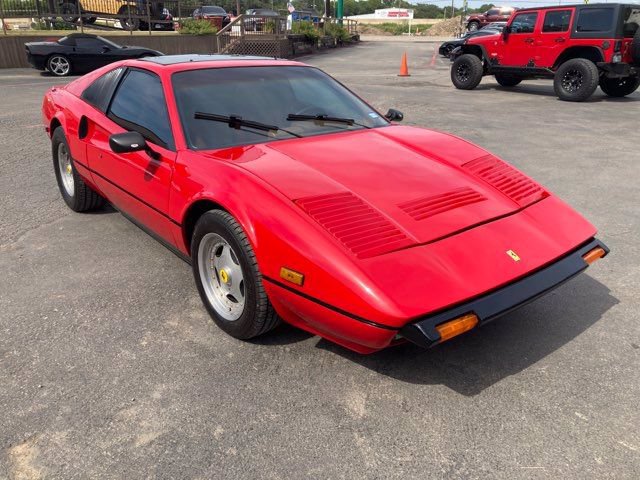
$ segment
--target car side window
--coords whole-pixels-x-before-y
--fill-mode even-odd
[[[546,12],[542,29],[542,32],[565,32],[569,30],[570,24],[571,14],[571,10],[562,10],[558,11],[552,11]]]
[[[96,38],[84,37],[77,37],[76,40],[76,46],[83,48],[100,48],[106,45],[103,42]]]
[[[529,33],[533,33],[536,24],[538,13],[536,12],[529,12],[527,13],[521,13],[516,15],[511,25],[511,33],[516,34]]]
[[[103,112],[106,113],[112,96],[117,86],[119,80],[124,71],[124,68],[117,68],[100,76],[83,91],[81,95],[83,99]]]
[[[488,10],[486,14],[488,16],[494,16],[499,14],[499,10],[497,9],[490,9],[492,10]]]
[[[138,69],[130,69],[118,87],[109,108],[108,117],[126,130],[139,132],[145,139],[162,147],[173,150],[174,145],[170,122],[161,80],[156,74]]]
[[[614,17],[614,9],[610,7],[604,7],[602,8],[589,8],[580,10],[576,26],[576,32],[605,32],[611,30]]]

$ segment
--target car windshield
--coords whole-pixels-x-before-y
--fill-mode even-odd
[[[275,66],[202,69],[179,72],[173,75],[172,80],[176,100],[187,142],[192,149],[214,149],[294,138],[298,136],[304,137],[344,131],[385,126],[389,123],[370,107],[325,73],[313,67]],[[279,130],[265,131],[234,123],[241,128],[230,128],[230,123],[223,121],[210,121],[204,118],[196,118],[196,112],[240,119],[244,122],[254,122],[279,128]]]
[[[203,6],[200,11],[204,14],[215,14],[213,13],[220,14],[224,14],[226,13],[224,9],[220,7],[216,6]]]

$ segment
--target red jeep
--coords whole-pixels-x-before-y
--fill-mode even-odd
[[[553,78],[555,91],[560,100],[583,101],[590,97],[598,86],[609,96],[621,97],[634,93],[640,83],[640,5],[622,4],[592,4],[586,5],[533,8],[518,10],[511,18],[502,35],[471,38],[452,52],[453,65],[451,72],[451,79],[456,88],[468,90],[475,88],[484,75],[493,75],[502,87],[512,87],[527,79]]]
[[[493,22],[504,22],[508,21],[510,17],[517,9],[513,7],[493,7],[486,12],[479,14],[472,14],[465,19],[466,26],[468,31],[475,31]]]

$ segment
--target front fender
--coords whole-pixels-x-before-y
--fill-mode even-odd
[[[261,272],[266,280],[282,283],[298,293],[370,321],[386,325],[402,323],[403,315],[382,291],[374,287],[372,282],[358,265],[358,260],[328,234],[299,207],[270,185],[242,167],[242,161],[236,160],[238,164],[196,152],[186,151],[180,153],[176,165],[170,199],[170,216],[177,222],[184,223],[190,206],[199,201],[208,200],[224,208],[240,223],[255,252]],[[304,283],[300,287],[279,277],[282,266],[304,274]],[[183,238],[177,241],[179,249],[188,252],[190,239]],[[248,156],[260,150],[252,147],[231,149],[237,154],[241,149]]]

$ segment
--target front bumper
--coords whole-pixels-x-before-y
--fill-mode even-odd
[[[441,338],[435,327],[466,314],[474,313],[478,318],[478,324],[482,325],[522,306],[549,292],[583,271],[589,266],[582,256],[600,246],[608,255],[609,249],[602,242],[596,239],[591,239],[580,247],[557,261],[523,278],[475,299],[438,313],[429,316],[406,325],[399,332],[401,336],[414,343],[425,348],[429,348],[440,342]]]

